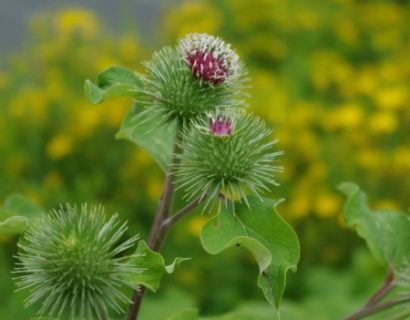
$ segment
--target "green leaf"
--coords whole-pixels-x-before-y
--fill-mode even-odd
[[[136,267],[141,268],[142,272],[133,274],[128,276],[127,280],[131,282],[135,286],[142,285],[148,288],[154,292],[159,288],[161,279],[164,273],[172,273],[175,271],[175,267],[179,265],[182,261],[189,260],[186,258],[176,258],[173,263],[169,266],[165,266],[165,262],[162,256],[157,252],[152,251],[145,242],[141,240],[138,244],[136,251],[133,257],[131,258],[130,263],[134,264]]]
[[[359,236],[365,240],[373,256],[377,258],[383,264],[391,266],[394,270],[398,270],[408,265],[410,258],[410,216],[403,213],[385,210],[372,211],[368,206],[366,194],[356,185],[352,183],[343,183],[338,187],[347,197],[344,209],[344,215],[347,225],[354,228]]]
[[[169,316],[171,317],[166,318],[166,320],[198,320],[198,311],[193,309],[189,309],[191,310],[186,310],[175,315]]]
[[[171,160],[172,148],[173,143],[176,132],[176,123],[174,122],[166,126],[158,126],[156,118],[149,119],[137,118],[138,114],[135,104],[134,107],[130,110],[122,124],[120,129],[116,135],[116,139],[124,139],[133,142],[148,152],[161,168],[165,172],[166,172]]]
[[[162,320],[166,319],[171,316],[181,315],[182,311],[193,310],[195,309],[195,303],[193,295],[172,286],[168,286],[154,295],[147,295],[144,301],[141,309],[139,319]]]
[[[297,236],[293,230],[274,209],[279,202],[269,199],[264,199],[263,202],[254,198],[250,198],[250,203],[252,210],[245,205],[241,204],[235,208],[235,213],[232,213],[223,208],[220,213],[209,220],[204,226],[201,232],[201,241],[204,248],[209,254],[218,254],[229,247],[242,246],[248,249],[254,255],[259,267],[258,285],[262,290],[267,300],[278,308],[284,291],[286,280],[286,275],[288,270],[296,271],[297,265],[300,255],[300,249]]]
[[[26,227],[30,219],[38,216],[44,212],[43,210],[31,202],[21,194],[12,194],[6,198],[2,208],[0,208],[0,235],[11,235],[21,233]]]
[[[0,235],[9,235],[18,234],[24,231],[28,224],[28,220],[26,217],[20,216],[13,216],[1,222],[0,223]]]
[[[19,214],[23,215],[27,217],[35,217],[44,212],[44,210],[39,207],[22,195],[17,193],[8,196],[5,200],[3,207],[3,208],[14,213],[12,214]]]
[[[85,93],[91,103],[96,104],[100,103],[110,98],[121,97],[134,97],[138,94],[136,89],[140,89],[143,85],[136,73],[120,66],[114,66],[105,70],[98,75],[96,84],[89,80],[85,80]]]
[[[169,265],[165,266],[166,271],[168,274],[172,274],[175,270],[182,262],[190,260],[190,258],[186,258],[178,257],[176,258],[175,258],[173,262]]]

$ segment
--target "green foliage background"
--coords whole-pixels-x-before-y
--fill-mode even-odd
[[[359,306],[368,292],[376,288],[385,271],[362,248],[364,243],[344,226],[341,218],[343,197],[336,190],[336,184],[346,180],[356,180],[368,192],[373,208],[408,209],[410,189],[410,55],[410,4],[406,1],[383,1],[323,0],[314,2],[269,0],[240,1],[234,0],[211,0],[207,1],[184,1],[164,15],[156,38],[149,42],[140,40],[136,30],[125,30],[120,34],[110,34],[93,12],[80,8],[70,8],[34,17],[30,26],[31,34],[22,51],[3,59],[0,74],[0,200],[16,191],[24,194],[43,207],[50,208],[65,202],[103,203],[109,212],[118,211],[121,217],[130,221],[131,231],[146,236],[162,186],[162,173],[149,156],[126,141],[115,141],[114,136],[131,103],[126,98],[109,101],[100,106],[91,105],[83,95],[84,79],[95,77],[101,70],[114,64],[141,71],[139,61],[149,58],[153,50],[189,32],[207,32],[220,36],[232,44],[249,67],[252,84],[250,103],[252,111],[266,119],[274,129],[273,136],[280,139],[279,147],[286,152],[281,161],[286,171],[278,178],[283,185],[272,194],[276,198],[287,198],[277,211],[297,229],[302,248],[302,258],[298,272],[290,277],[285,297],[283,319],[297,319],[307,312],[315,319],[333,319],[349,313]],[[164,292],[154,297],[174,308],[197,304],[206,316],[235,309],[242,300],[265,302],[256,286],[257,266],[248,253],[234,249],[216,257],[207,255],[200,246],[199,230],[206,218],[197,213],[174,230],[164,248],[165,257],[190,256],[194,258],[163,283]],[[23,293],[10,294],[15,289],[10,279],[16,238],[4,237],[0,239],[0,319],[29,319],[35,311],[22,309]],[[145,313],[155,309],[155,302],[147,300]],[[178,302],[165,299],[167,295],[179,297]],[[152,319],[164,317],[151,313]]]

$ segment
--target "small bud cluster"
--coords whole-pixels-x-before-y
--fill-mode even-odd
[[[218,85],[238,75],[239,69],[239,56],[231,49],[229,44],[227,44],[219,38],[214,37],[207,34],[194,33],[188,35],[180,40],[180,46],[184,59],[194,75],[198,78],[213,85]]]

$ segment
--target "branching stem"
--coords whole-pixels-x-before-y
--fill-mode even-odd
[[[392,290],[393,286],[393,271],[389,268],[385,281],[383,285],[368,301],[362,308],[353,314],[345,318],[344,320],[357,320],[365,318],[378,312],[386,310],[394,306],[410,302],[410,296],[405,296],[392,300],[382,303],[380,303],[383,298]]]
[[[361,309],[352,315],[344,319],[347,320],[356,320],[363,319],[378,312],[386,310],[398,305],[408,303],[410,302],[410,296],[403,296],[403,297],[383,303],[373,305],[369,306],[365,306]]]
[[[388,271],[385,281],[382,287],[371,297],[370,298],[366,304],[365,307],[374,305],[376,304],[386,296],[391,290],[393,286],[393,276],[394,278],[393,272],[391,268],[389,268]]]
[[[148,244],[151,249],[155,251],[159,251],[167,233],[174,224],[185,216],[199,205],[203,201],[200,199],[196,199],[180,210],[173,215],[170,215],[174,192],[174,174],[173,169],[178,160],[177,156],[180,151],[181,139],[181,130],[178,128],[175,139],[174,146],[172,153],[171,162],[166,176],[162,193],[151,229]],[[141,303],[146,290],[145,287],[135,289],[132,298],[132,303],[131,303],[126,316],[126,320],[135,320],[137,319]]]

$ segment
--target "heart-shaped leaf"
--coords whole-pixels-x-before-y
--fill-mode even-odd
[[[171,264],[167,266],[162,256],[157,252],[152,251],[145,242],[141,240],[138,244],[136,251],[132,258],[131,257],[130,263],[141,269],[141,272],[132,274],[128,276],[126,280],[131,282],[134,287],[142,285],[148,288],[154,292],[159,288],[161,279],[164,273],[173,273],[178,265],[183,261],[190,260],[187,258],[176,258]]]
[[[139,89],[143,86],[141,81],[136,73],[120,66],[114,66],[105,70],[98,75],[96,84],[89,80],[85,80],[85,93],[90,102],[94,104],[100,103],[110,98],[121,97],[135,97],[137,94],[137,89]]]
[[[116,139],[125,139],[133,142],[147,151],[154,159],[164,172],[166,172],[171,160],[172,148],[173,143],[176,133],[176,123],[174,122],[166,126],[159,126],[155,118],[145,119],[137,116],[139,115],[136,105],[134,105],[129,112],[122,124],[120,129],[116,135]]]
[[[2,208],[0,208],[0,235],[11,235],[21,233],[26,227],[30,219],[39,216],[44,211],[31,202],[21,194],[12,194],[6,198]]]
[[[410,261],[410,216],[404,213],[385,210],[372,211],[368,206],[366,194],[356,185],[352,183],[342,183],[339,188],[347,197],[344,209],[344,216],[348,226],[354,227],[359,236],[364,238],[373,256],[383,263],[390,266],[395,270],[399,270],[408,265]]]
[[[218,254],[229,247],[242,246],[248,249],[254,255],[259,267],[258,285],[262,290],[267,300],[278,308],[283,294],[286,282],[286,275],[288,270],[296,271],[297,265],[300,255],[300,249],[297,236],[293,230],[274,209],[279,202],[271,199],[263,199],[263,202],[254,198],[249,198],[251,210],[245,204],[241,204],[235,208],[235,213],[229,212],[227,209],[223,208],[220,213],[209,220],[203,227],[201,234],[201,241],[204,248],[209,254]]]

